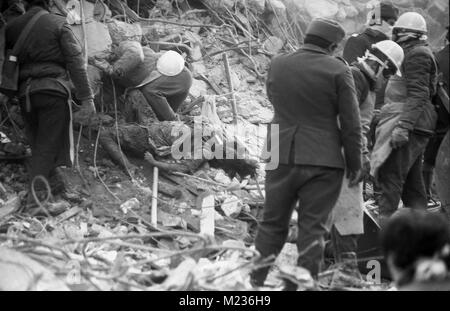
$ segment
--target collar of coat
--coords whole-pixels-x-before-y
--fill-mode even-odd
[[[428,42],[427,41],[419,40],[415,39],[417,40],[412,40],[408,41],[403,44],[401,44],[401,46],[403,49],[405,53],[405,54],[414,48],[421,46],[429,46]]]
[[[322,54],[331,55],[329,51],[325,49],[315,45],[313,44],[307,43],[303,45],[304,46],[299,49],[302,50],[303,50],[315,52]]]

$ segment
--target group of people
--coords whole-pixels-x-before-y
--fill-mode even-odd
[[[444,50],[446,62],[438,63],[427,41],[427,25],[423,16],[414,12],[407,12],[399,16],[399,10],[391,3],[382,3],[369,14],[368,27],[363,33],[349,38],[343,51],[344,59],[333,55],[346,35],[343,27],[335,21],[321,18],[313,20],[306,31],[303,45],[297,52],[275,56],[271,63],[267,80],[267,94],[275,110],[274,124],[279,124],[280,132],[279,142],[280,166],[266,173],[266,197],[262,220],[259,224],[255,245],[263,258],[277,256],[282,249],[289,232],[289,225],[294,209],[298,211],[298,265],[308,269],[315,278],[322,271],[326,236],[330,232],[337,263],[349,262],[357,270],[357,238],[364,233],[361,182],[370,175],[374,176],[377,189],[380,193],[377,199],[379,207],[378,221],[383,229],[387,226],[402,200],[404,207],[416,210],[427,210],[428,200],[423,171],[423,157],[429,143],[429,159],[435,158],[442,136],[436,136],[438,116],[447,123],[439,127],[440,133],[448,131],[448,111],[439,110],[433,99],[436,93],[439,73],[443,71],[448,93],[448,47]],[[252,271],[252,283],[259,286],[264,285],[270,266]],[[285,289],[296,289],[296,284],[288,282]],[[425,170],[429,192],[430,183],[429,170]]]
[[[415,223],[408,216],[394,217],[401,199],[405,207],[417,210],[426,210],[436,152],[444,134],[448,129],[448,111],[437,110],[433,100],[436,93],[439,73],[443,73],[443,80],[448,92],[448,45],[436,58],[427,42],[427,27],[425,19],[419,13],[409,12],[399,15],[399,10],[390,3],[382,3],[370,14],[366,31],[348,39],[341,58],[335,55],[347,33],[337,21],[320,18],[313,20],[306,31],[303,46],[293,53],[276,55],[272,60],[267,78],[267,95],[276,112],[272,123],[279,125],[279,141],[271,141],[272,135],[268,133],[268,143],[279,152],[279,167],[266,173],[266,197],[262,219],[258,225],[255,246],[263,258],[277,256],[281,251],[289,233],[289,224],[294,210],[298,210],[298,265],[308,269],[315,278],[322,271],[326,234],[331,233],[336,262],[357,260],[356,255],[358,236],[363,234],[362,181],[371,174],[375,179],[378,192],[379,220],[389,231],[399,235],[397,240],[385,238],[385,248],[393,267],[405,267],[411,264],[411,259],[403,260],[399,251],[404,235]],[[18,56],[20,64],[20,86],[18,94],[32,151],[30,167],[30,189],[38,175],[51,180],[57,178],[59,166],[71,166],[73,142],[71,138],[72,98],[81,104],[77,116],[87,120],[95,114],[94,95],[91,89],[81,46],[64,17],[48,13],[49,0],[28,0],[26,8],[6,24],[6,48],[13,48],[21,32],[36,14],[41,14],[27,40],[27,44]],[[146,77],[123,87],[139,89],[159,120],[180,120],[175,111],[186,98],[193,79],[181,56],[171,53],[163,55]],[[255,286],[263,286],[270,267],[254,270],[250,278]],[[124,75],[119,66],[107,67],[108,74],[120,80]],[[32,211],[38,207],[30,194],[25,209]],[[448,237],[435,245],[443,252],[448,245]],[[414,216],[426,220],[431,216],[418,213]],[[427,249],[426,255],[433,255],[435,250]],[[448,236],[448,228],[438,232]],[[296,289],[293,283],[287,285],[287,289]],[[71,83],[76,88],[73,97]]]
[[[53,195],[63,195],[70,191],[61,167],[72,167],[74,152],[72,126],[73,122],[83,125],[91,124],[96,115],[92,78],[88,74],[83,47],[74,33],[65,16],[53,13],[50,0],[29,0],[25,1],[8,1],[6,9],[2,11],[6,20],[5,33],[5,50],[13,50],[22,32],[30,22],[35,23],[25,39],[26,43],[17,56],[20,66],[18,98],[25,123],[27,137],[33,153],[29,165],[29,191],[23,211],[35,215],[44,213],[36,200],[36,195],[41,190],[45,194],[45,181],[48,181]],[[179,120],[180,116],[175,112],[186,98],[192,83],[192,74],[186,66],[182,55],[174,51],[167,51],[163,53],[157,53],[146,47],[142,49],[139,42],[131,42],[140,48],[138,55],[130,61],[128,51],[120,45],[113,48],[108,66],[102,69],[102,74],[111,76],[121,89],[142,94],[158,120],[163,121]],[[73,102],[80,104],[77,110]],[[45,212],[52,213],[51,206]]]

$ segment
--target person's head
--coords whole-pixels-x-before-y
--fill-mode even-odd
[[[395,24],[393,28],[392,35],[392,40],[400,44],[414,40],[427,40],[427,25],[426,21],[423,16],[418,13],[414,12],[408,12],[401,15]]]
[[[368,26],[384,33],[389,39],[391,36],[392,28],[397,20],[399,13],[399,9],[389,2],[381,2],[374,6],[370,11],[368,15]]]
[[[404,59],[404,53],[402,48],[396,43],[390,40],[384,40],[372,45],[371,49],[367,51],[365,56],[359,59],[358,58],[359,62],[364,62],[369,68],[369,70],[374,80],[378,80],[378,78],[382,75],[387,79],[391,76],[395,74],[401,76],[400,68],[402,63]]]
[[[305,35],[304,44],[312,44],[327,50],[330,54],[334,52],[338,46],[345,36],[345,30],[340,24],[335,21],[328,19],[321,18],[317,18],[312,21],[306,31]]]
[[[175,76],[182,72],[185,66],[185,61],[182,55],[174,51],[170,50],[160,56],[157,62],[157,70],[162,74],[166,76]]]
[[[450,225],[446,217],[441,214],[425,211],[405,209],[392,216],[392,217],[386,224],[381,233],[381,241],[383,252],[395,282],[400,286],[408,284],[415,281],[429,281],[447,277],[450,270]]]

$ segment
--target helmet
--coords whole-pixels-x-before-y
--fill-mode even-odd
[[[400,45],[399,45],[393,41],[389,40],[385,40],[374,44],[372,46],[371,54],[378,54],[377,51],[384,55],[384,57],[378,57],[379,59],[382,58],[381,61],[385,62],[387,58],[390,62],[389,67],[393,67],[393,71],[397,73],[401,77],[400,68],[404,59],[404,52]]]
[[[398,18],[398,19],[394,26],[394,30],[397,29],[401,29],[422,33],[427,33],[427,25],[425,20],[423,16],[415,12],[408,12],[403,14]]]
[[[162,75],[169,76],[175,76],[179,74],[184,69],[185,63],[184,58],[178,53],[174,51],[168,51],[159,57],[159,58],[157,62],[157,69]]]

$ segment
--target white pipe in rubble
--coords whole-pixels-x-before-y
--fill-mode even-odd
[[[153,226],[157,227],[157,205],[158,185],[158,178],[159,172],[157,167],[155,166],[153,169],[153,181],[152,194],[151,213],[151,222]]]

